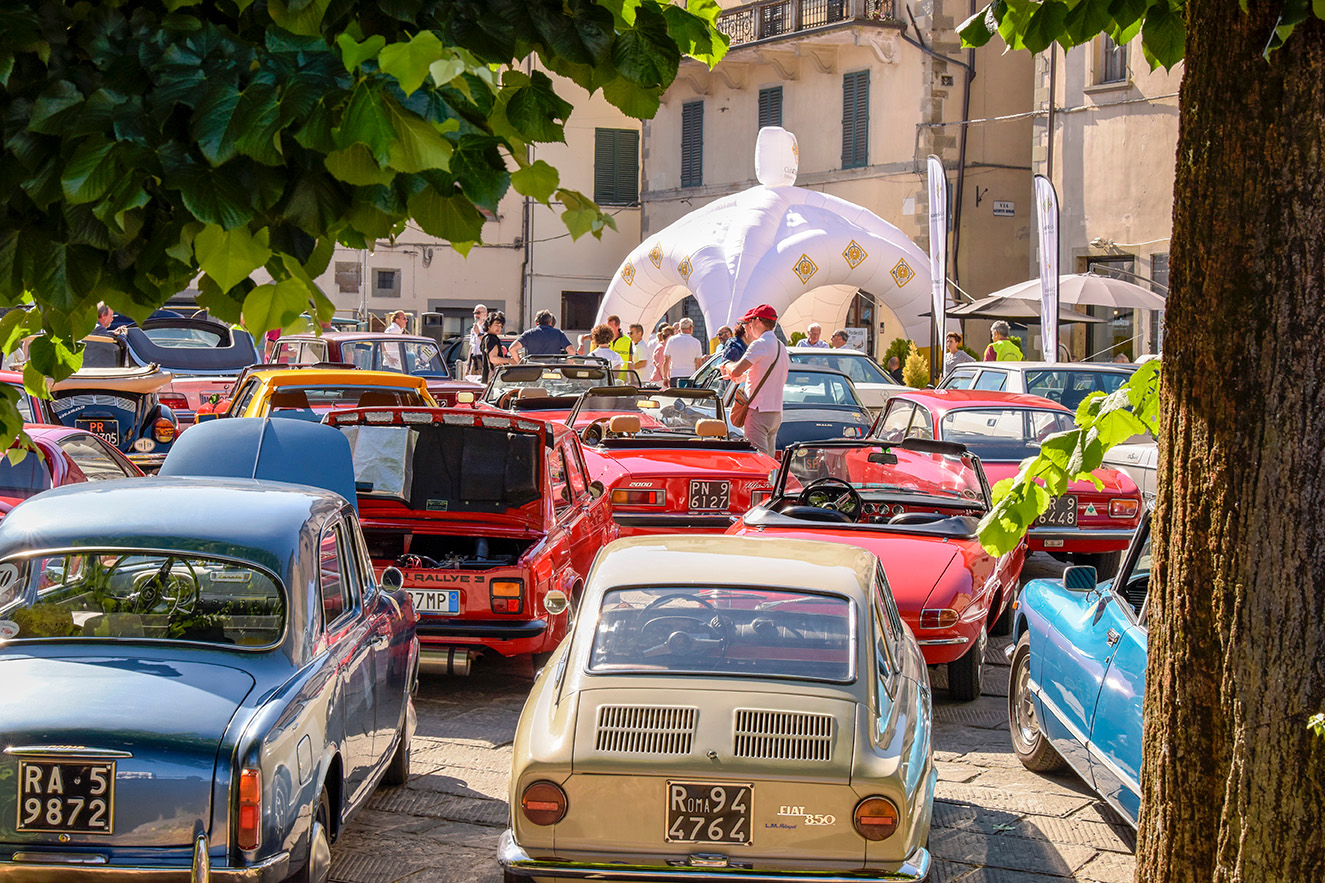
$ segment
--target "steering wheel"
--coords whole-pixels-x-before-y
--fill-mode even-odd
[[[594,420],[581,431],[581,439],[584,444],[595,445],[601,443],[607,432],[607,425],[610,418],[606,417],[601,417]]]
[[[840,512],[853,522],[858,520],[863,510],[864,503],[862,497],[850,483],[835,477],[826,477],[813,481],[804,487],[798,499],[800,505]]]
[[[706,599],[690,593],[674,593],[654,599],[641,612],[660,608],[676,600],[689,601],[715,614],[707,621],[698,617],[681,614],[660,614],[646,621],[640,629],[641,643],[652,644],[641,653],[645,657],[668,656],[701,656],[723,651],[730,633],[730,623],[716,612],[716,607]]]
[[[139,585],[137,590],[127,598],[133,612],[141,614],[151,613],[160,604],[166,604],[165,614],[173,614],[183,602],[197,591],[199,584],[197,573],[187,560],[168,557],[162,567],[154,574]],[[172,563],[177,560],[183,564],[190,574],[189,580],[172,572]]]

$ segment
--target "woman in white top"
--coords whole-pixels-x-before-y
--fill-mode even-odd
[[[591,333],[592,339],[596,346],[588,355],[604,359],[614,368],[621,368],[624,364],[622,357],[610,347],[614,337],[612,330],[607,324],[600,324],[593,329]]]

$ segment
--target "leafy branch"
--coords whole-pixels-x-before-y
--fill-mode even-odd
[[[1041,514],[1046,511],[1054,498],[1066,493],[1071,482],[1087,480],[1103,487],[1092,473],[1102,465],[1104,453],[1110,448],[1142,432],[1157,433],[1160,379],[1160,361],[1152,360],[1142,365],[1123,386],[1111,393],[1093,393],[1080,403],[1075,416],[1076,428],[1051,435],[1044,439],[1037,455],[1022,461],[1015,477],[999,481],[993,488],[993,507],[981,521],[978,530],[982,546],[992,554],[1001,555],[1013,549]]]

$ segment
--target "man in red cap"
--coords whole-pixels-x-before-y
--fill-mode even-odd
[[[762,304],[748,311],[742,318],[751,341],[740,362],[725,362],[722,367],[723,376],[738,382],[744,379],[749,409],[744,427],[745,439],[770,456],[776,456],[776,438],[782,419],[782,400],[790,364],[789,353],[774,334],[778,314],[770,305]]]

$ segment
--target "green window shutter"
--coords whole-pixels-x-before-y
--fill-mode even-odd
[[[783,91],[781,86],[760,89],[758,100],[758,128],[762,129],[767,126],[782,127],[782,105]]]
[[[842,167],[847,169],[868,166],[869,90],[869,70],[845,74],[843,83]]]
[[[599,128],[595,133],[594,178],[594,201],[601,205],[610,203],[614,190],[616,174],[615,138],[613,130]]]
[[[681,187],[702,186],[703,128],[703,101],[686,103],[682,106],[681,149]]]
[[[631,130],[618,130],[616,149],[616,168],[615,191],[616,201],[620,204],[634,204],[639,202],[639,132]]]
[[[600,129],[595,130],[594,185],[594,200],[601,205],[620,205],[637,203],[639,187],[639,132],[626,129]]]

